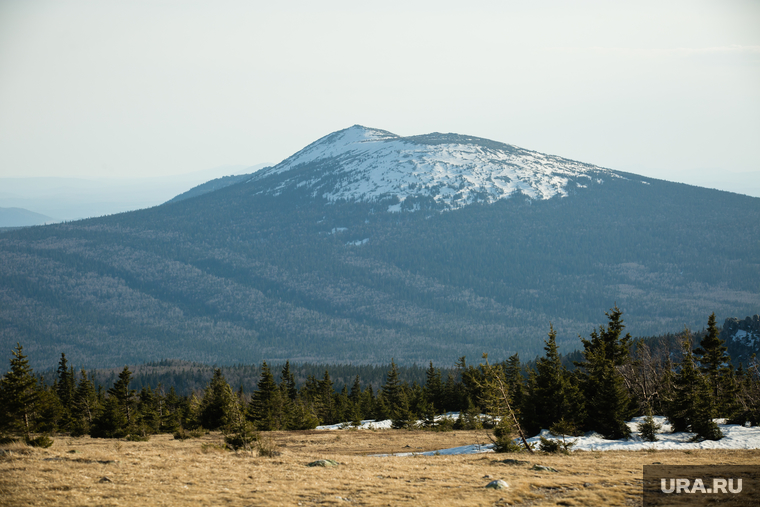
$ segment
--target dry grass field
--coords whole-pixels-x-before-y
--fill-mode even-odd
[[[220,505],[241,506],[318,505],[415,506],[588,505],[641,505],[642,464],[760,464],[760,450],[640,451],[577,452],[570,455],[487,454],[450,456],[376,457],[371,454],[434,450],[487,441],[483,432],[458,431],[445,433],[397,430],[359,431],[342,430],[271,433],[280,453],[273,458],[221,450],[222,435],[214,432],[199,439],[175,440],[169,435],[154,436],[147,442],[58,437],[49,449],[29,448],[19,444],[6,445],[0,459],[0,504],[16,506],[67,506]],[[337,460],[339,465],[331,468],[307,467],[306,463],[323,458]],[[501,478],[511,486],[504,490],[484,489],[486,483]],[[537,463],[558,469],[556,473],[530,470],[530,466]],[[507,458],[527,461],[531,464],[504,464]]]

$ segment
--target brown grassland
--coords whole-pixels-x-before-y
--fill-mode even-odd
[[[264,436],[275,441],[279,455],[266,457],[252,453],[223,451],[221,434],[211,433],[198,439],[174,440],[171,435],[154,436],[147,442],[82,438],[57,437],[49,449],[30,448],[20,444],[5,445],[0,457],[0,504],[16,506],[65,506],[220,505],[243,506],[316,505],[419,506],[544,505],[642,505],[642,466],[646,464],[760,464],[760,450],[637,451],[575,452],[570,455],[487,454],[450,456],[376,457],[370,454],[426,451],[488,441],[483,432],[457,431],[444,433],[398,430],[273,432]],[[306,463],[324,458],[340,462],[333,468],[307,467]],[[503,479],[511,486],[504,490],[484,489],[485,484],[495,479]],[[558,473],[529,470],[536,463],[556,468]],[[508,458],[528,461],[531,465],[503,463]]]

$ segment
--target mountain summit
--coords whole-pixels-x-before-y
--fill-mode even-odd
[[[115,366],[171,358],[220,364],[260,361],[385,364],[389,362],[452,365],[463,355],[474,361],[487,351],[495,362],[517,353],[525,360],[542,353],[550,322],[564,353],[578,347],[614,304],[623,310],[627,331],[640,336],[702,328],[713,311],[719,319],[757,314],[760,303],[760,199],[637,176],[469,136],[445,134],[400,137],[385,131],[356,126],[326,136],[276,165],[243,177],[212,181],[162,206],[99,218],[0,233],[0,349],[8,350],[21,341],[35,365],[54,367],[62,351],[72,363],[88,367]]]
[[[386,211],[417,210],[423,202],[445,209],[457,209],[473,203],[490,203],[517,195],[536,200],[543,200],[572,193],[579,189],[601,184],[607,179],[624,177],[611,170],[472,136],[435,133],[420,136],[400,137],[387,131],[355,125],[319,139],[277,165],[255,173],[248,183],[267,183],[260,192],[275,195],[298,189],[309,193],[312,198],[320,197],[329,201],[368,202],[390,201]]]

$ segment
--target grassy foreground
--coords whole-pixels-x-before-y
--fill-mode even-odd
[[[30,448],[20,444],[4,445],[0,458],[0,505],[26,506],[81,505],[230,505],[234,506],[289,505],[428,505],[432,506],[505,505],[641,505],[643,464],[760,464],[760,450],[637,451],[577,452],[570,455],[487,454],[450,456],[375,457],[370,454],[434,450],[487,441],[483,432],[458,431],[445,433],[396,430],[375,431],[326,431],[276,432],[266,435],[278,445],[279,456],[267,457],[221,450],[222,435],[215,433],[184,441],[175,440],[169,435],[154,436],[147,442],[58,437],[49,449]],[[307,463],[322,458],[337,460],[340,464],[334,468],[306,467]],[[505,490],[484,489],[486,483],[501,478],[511,486]],[[536,463],[556,468],[558,473],[529,470]],[[503,464],[509,458],[527,461],[531,464]]]

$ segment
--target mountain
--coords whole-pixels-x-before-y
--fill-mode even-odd
[[[233,175],[225,176],[211,180],[196,186],[187,191],[180,194],[167,201],[167,203],[176,202],[217,190],[231,185],[237,183],[251,179],[252,174],[243,174],[241,175]]]
[[[760,315],[757,314],[751,317],[747,317],[743,320],[736,318],[730,318],[726,319],[722,328],[720,338],[726,342],[729,354],[734,364],[742,363],[747,364],[753,356],[760,354]]]
[[[14,207],[8,208],[4,208],[0,207],[0,227],[22,227],[40,225],[47,223],[55,222],[55,219],[26,209]]]
[[[457,209],[473,203],[490,203],[519,194],[531,199],[547,199],[557,196],[565,197],[574,190],[604,183],[604,179],[623,177],[621,173],[484,139],[453,134],[434,134],[402,138],[386,131],[356,126],[326,136],[273,167],[262,170],[249,181],[264,183],[259,193],[270,195],[299,191],[328,201],[375,202],[387,199],[399,201],[387,207],[387,211],[416,210],[422,206],[443,209]]]
[[[719,318],[756,314],[760,299],[760,199],[624,173],[474,137],[450,134],[402,137],[380,130],[357,126],[325,136],[279,164],[255,172],[238,183],[149,209],[82,221],[0,233],[0,346],[8,350],[20,340],[36,366],[53,366],[62,351],[76,365],[108,367],[166,358],[222,364],[262,361],[332,362],[425,364],[430,360],[449,367],[460,355],[476,361],[484,351],[497,360],[518,352],[526,360],[540,353],[551,322],[565,353],[580,346],[579,338],[605,322],[604,312],[617,303],[633,336],[703,328],[712,311]]]

